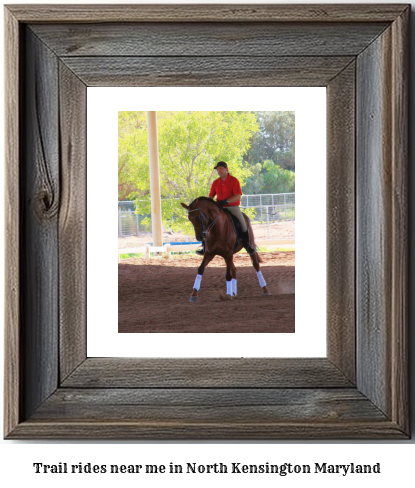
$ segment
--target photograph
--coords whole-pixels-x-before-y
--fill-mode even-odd
[[[120,259],[118,265],[118,332],[209,333],[215,332],[232,333],[295,333],[295,111],[119,111],[118,116],[118,243]]]

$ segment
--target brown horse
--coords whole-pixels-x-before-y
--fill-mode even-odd
[[[226,273],[227,295],[231,298],[237,295],[237,290],[236,269],[233,262],[233,254],[239,252],[243,247],[242,242],[235,248],[237,238],[232,220],[228,213],[224,212],[218,204],[210,198],[204,197],[199,197],[188,205],[180,203],[188,212],[188,217],[194,227],[196,239],[199,241],[205,240],[205,250],[203,260],[199,267],[193,290],[190,299],[191,302],[196,302],[198,298],[198,293],[203,273],[205,268],[214,257],[216,255],[220,255],[225,259],[226,265]],[[251,255],[252,263],[256,271],[263,295],[270,295],[260,269],[261,259],[256,252]],[[252,227],[249,218],[243,213],[248,229],[251,246],[255,248],[255,242]]]

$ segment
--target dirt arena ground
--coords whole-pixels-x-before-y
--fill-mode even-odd
[[[169,259],[162,257],[153,257],[149,260],[135,258],[122,261],[118,266],[118,301],[119,319],[118,332],[123,333],[151,332],[158,333],[211,333],[215,332],[232,333],[295,333],[295,251],[287,252],[268,252],[260,253],[263,260],[261,268],[272,296],[262,296],[261,289],[249,256],[245,253],[239,253],[233,258],[237,269],[237,286],[238,296],[230,301],[221,299],[226,294],[225,265],[223,258],[216,257],[205,270],[197,303],[191,303],[189,299],[201,257],[193,255],[183,255]]]

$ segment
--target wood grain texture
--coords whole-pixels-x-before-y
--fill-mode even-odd
[[[357,332],[359,337],[357,353],[358,369],[358,387],[364,393],[388,415],[401,423],[403,429],[409,429],[406,422],[408,405],[407,380],[407,305],[406,301],[407,277],[407,114],[406,44],[404,35],[397,41],[396,30],[401,30],[407,20],[405,15],[395,27],[389,29],[361,55],[358,61],[358,114],[357,126],[358,140],[357,169],[359,177],[357,185],[357,232],[358,236],[357,259],[357,287],[358,295]],[[373,353],[369,355],[365,352],[370,347]]]
[[[156,388],[232,388],[290,388],[349,387],[353,385],[338,368],[325,359],[167,359],[113,358],[89,358],[70,376],[61,385],[67,388],[96,387],[101,388],[147,388],[151,387]]]
[[[115,22],[127,23],[133,22],[265,22],[364,22],[369,20],[373,22],[391,22],[408,8],[406,4],[319,5],[313,4],[281,5],[179,5],[81,5],[40,5],[35,6],[25,5],[8,5],[7,7],[20,22],[42,23],[75,22],[79,23],[90,22],[104,23]]]
[[[20,417],[19,406],[21,402],[21,395],[22,381],[20,367],[21,350],[20,345],[20,331],[18,325],[21,319],[20,310],[20,224],[20,204],[19,200],[20,188],[20,133],[19,106],[19,83],[20,79],[19,68],[20,47],[19,42],[19,24],[6,10],[5,15],[5,47],[6,51],[5,62],[5,90],[7,94],[5,101],[6,120],[5,127],[5,179],[5,310],[5,359],[4,364],[5,370],[4,395],[5,400],[4,413],[4,435],[8,433],[18,425]]]
[[[89,86],[324,86],[332,80],[353,58],[349,57],[324,57],[320,58],[296,57],[217,57],[156,57],[152,58],[130,57],[79,57],[71,58],[63,57],[62,62]]]
[[[59,304],[57,271],[58,267],[58,250],[57,246],[58,230],[57,222],[60,197],[59,184],[60,177],[59,166],[60,155],[59,148],[59,92],[57,59],[31,32],[25,31],[25,62],[26,89],[25,94],[26,103],[24,115],[24,159],[21,167],[22,189],[21,217],[22,221],[22,238],[21,267],[22,353],[24,381],[24,416],[30,416],[43,400],[58,387],[58,342]]]
[[[355,223],[355,85],[356,66],[354,61],[327,86],[327,131],[329,135],[327,147],[327,288],[327,344],[328,358],[354,383],[356,378],[355,349],[356,345],[355,334],[356,314],[355,307],[355,244],[356,240]]]
[[[368,396],[386,413],[390,413],[390,401],[388,393],[388,345],[391,339],[389,332],[391,308],[390,282],[391,274],[390,250],[391,238],[391,166],[390,154],[385,154],[391,147],[387,141],[390,136],[389,126],[384,127],[384,121],[390,118],[390,103],[387,89],[390,94],[390,53],[389,49],[390,31],[377,42],[372,44],[359,58],[357,64],[357,169],[358,178],[357,183],[357,329],[358,338],[357,359],[358,368],[357,385]],[[366,354],[369,343],[373,354]]]
[[[60,150],[61,194],[58,224],[59,274],[59,314],[60,368],[59,372],[61,381],[75,369],[86,357],[86,215],[86,138],[85,111],[87,91],[86,85],[60,62],[59,67],[59,84]]]
[[[169,421],[155,422],[151,419],[127,422],[118,421],[96,420],[73,422],[34,421],[30,420],[19,425],[10,435],[9,439],[73,439],[100,440],[104,439],[123,440],[209,440],[213,441],[222,440],[301,440],[372,440],[402,440],[406,438],[395,423],[385,420],[378,421],[374,420],[347,422],[340,424],[336,422],[321,422],[318,418],[314,421],[296,422],[258,422],[255,418],[250,421],[237,423],[215,422],[197,423],[190,420],[175,422]]]
[[[234,425],[244,422],[256,422],[261,425],[279,421],[303,423],[313,421],[318,417],[320,422],[324,422],[344,424],[351,421],[387,421],[386,417],[366,398],[354,388],[330,389],[245,389],[202,388],[190,389],[171,388],[167,389],[68,389],[64,388],[45,401],[31,418],[37,421],[87,421],[98,417],[110,421],[153,421],[155,425],[166,422],[186,422],[191,419],[192,423],[222,423]]]
[[[34,32],[54,52],[60,57],[85,56],[116,56],[117,58],[127,56],[161,57],[176,56],[206,56],[206,53],[215,53],[215,56],[335,56],[356,56],[380,35],[388,27],[388,23],[349,23],[335,24],[326,23],[289,23],[238,23],[230,24],[196,23],[190,24],[186,23],[106,24],[71,24],[37,25],[31,26]]]
[[[392,168],[392,276],[391,291],[392,295],[391,318],[393,322],[391,338],[391,419],[403,426],[404,431],[409,431],[409,403],[408,380],[409,361],[408,303],[409,264],[408,253],[409,246],[408,241],[408,153],[409,87],[408,83],[409,63],[409,42],[408,37],[410,17],[410,12],[406,11],[391,25],[391,38],[394,49],[392,55],[392,78],[391,82],[392,102],[391,148]]]

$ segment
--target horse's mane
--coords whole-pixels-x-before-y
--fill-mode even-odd
[[[211,203],[218,207],[220,206],[215,202],[215,201],[210,198],[202,196],[197,198],[194,201],[189,204],[189,206],[193,205],[197,200],[202,201],[210,202]]]

